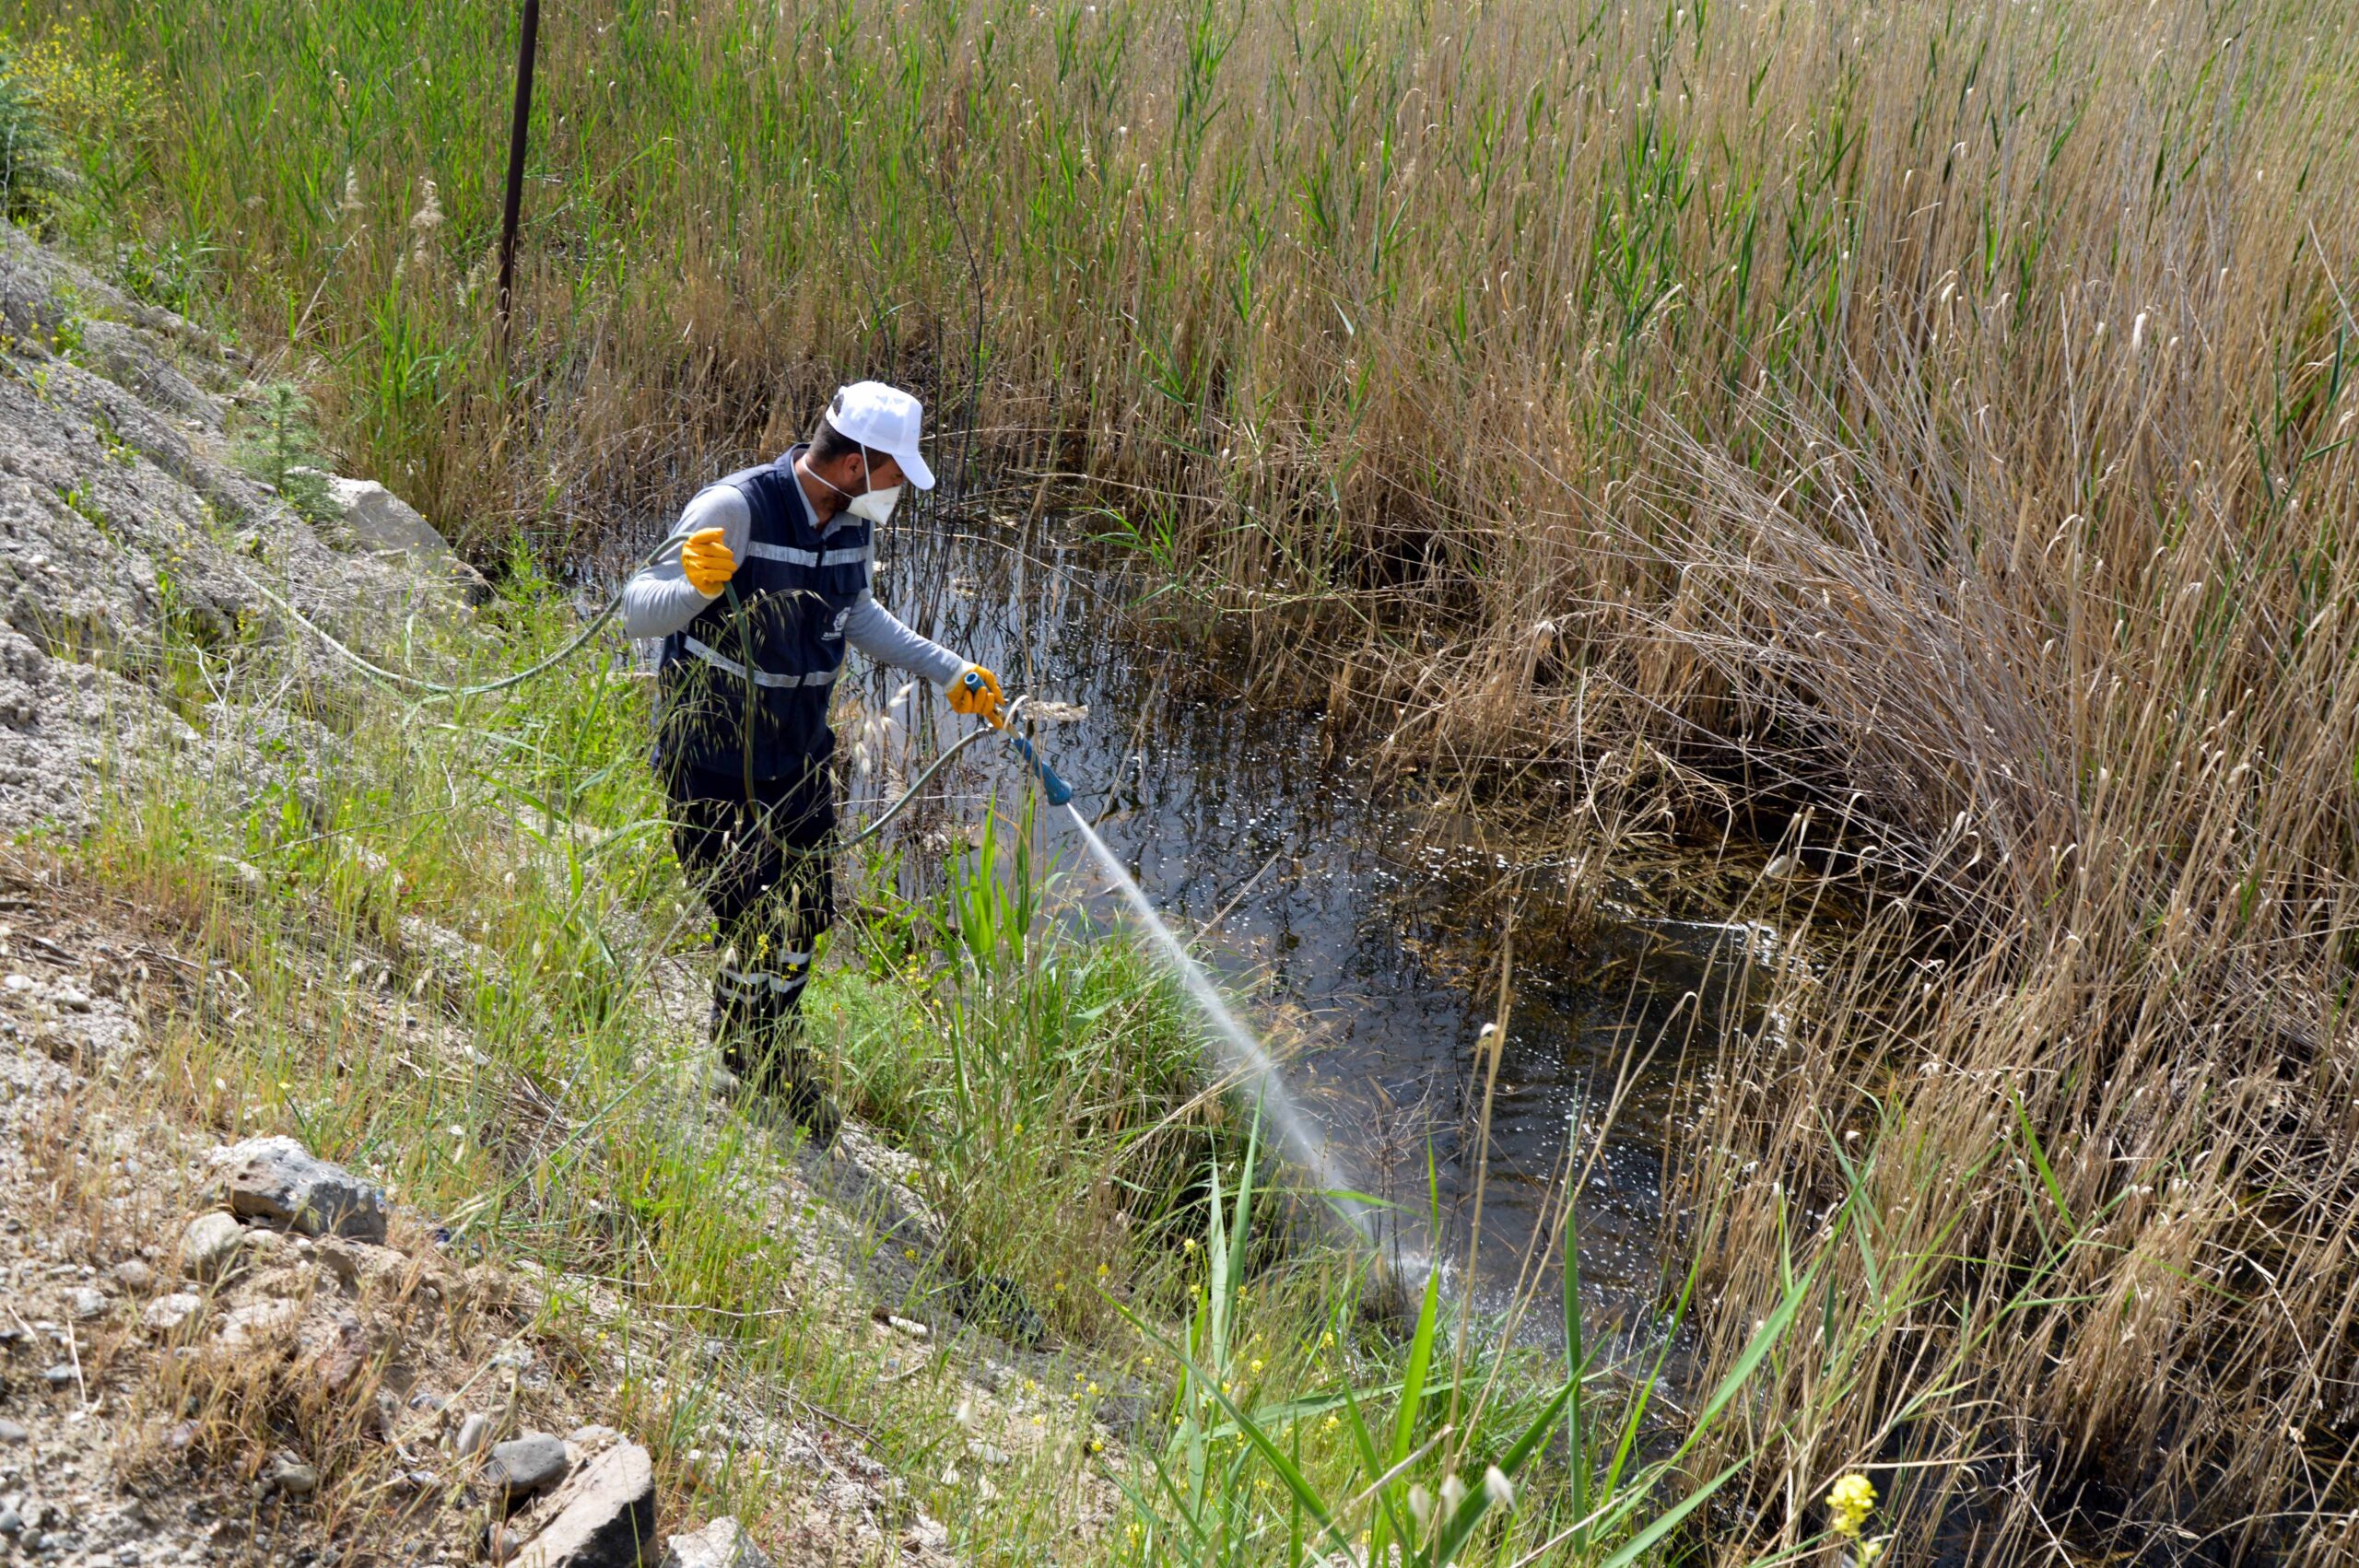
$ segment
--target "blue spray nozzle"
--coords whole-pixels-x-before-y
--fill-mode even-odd
[[[1074,797],[1074,790],[1039,755],[1028,738],[1008,726],[1005,714],[995,710],[979,715],[989,724],[1002,732],[1033,769],[1040,780],[1045,796],[1050,805],[1060,807],[1069,804]],[[983,690],[983,679],[979,671],[969,670],[961,677],[961,684],[970,694]]]
[[[1038,775],[1046,799],[1051,806],[1063,807],[1074,799],[1074,791],[1071,786],[1064,782],[1040,755],[1028,739],[1012,730],[1003,732]]]

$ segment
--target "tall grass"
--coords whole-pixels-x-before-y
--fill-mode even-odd
[[[1856,954],[1784,1000],[1789,1033],[1732,1047],[1706,1082],[1685,1164],[1714,1331],[1728,1365],[1804,1262],[1838,1322],[1907,1257],[1932,1271],[1909,1311],[1862,1316],[1841,1405],[1810,1403],[1826,1363],[1782,1359],[1753,1433],[1719,1540],[1730,1550],[1808,1538],[1814,1480],[1848,1463],[1889,1464],[1920,1544],[1946,1516],[1992,1554],[2091,1549],[2334,1558],[2352,1502],[2359,1125],[2349,1017],[2359,732],[2353,532],[2356,16],[2329,0],[2165,4],[1210,5],[624,6],[557,18],[546,38],[515,361],[493,366],[485,275],[510,25],[504,6],[100,2],[100,35],[155,71],[168,115],[81,221],[218,260],[214,309],[315,379],[337,444],[460,531],[530,530],[572,552],[641,532],[699,477],[805,425],[824,387],[853,370],[912,380],[974,440],[949,452],[969,497],[1025,508],[1087,499],[1228,614],[1265,689],[1314,692],[1507,807],[1569,776],[1573,837],[1622,812],[1776,841],[1869,910]],[[1765,883],[1762,913],[1793,913],[1811,883]],[[60,13],[15,0],[20,31]]]

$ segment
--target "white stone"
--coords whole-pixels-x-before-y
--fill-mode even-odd
[[[272,1297],[242,1304],[227,1312],[214,1340],[221,1349],[242,1352],[260,1348],[283,1337],[302,1316],[303,1304],[298,1300]]]
[[[229,1268],[245,1241],[245,1232],[233,1216],[215,1211],[200,1216],[190,1223],[182,1241],[181,1258],[183,1270],[193,1277],[204,1281],[218,1280]]]
[[[151,1301],[143,1313],[143,1322],[149,1330],[158,1333],[169,1333],[181,1328],[202,1310],[203,1299],[194,1293],[182,1292],[170,1293]]]
[[[669,1537],[660,1568],[772,1568],[771,1560],[758,1548],[735,1519],[724,1516],[713,1520],[694,1533]]]

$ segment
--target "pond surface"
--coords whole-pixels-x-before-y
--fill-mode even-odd
[[[1058,542],[1048,529],[934,532],[903,521],[890,531],[879,596],[913,626],[998,671],[1008,690],[1088,708],[1086,718],[1039,728],[1039,742],[1156,907],[1215,969],[1252,1025],[1293,1059],[1291,1083],[1360,1188],[1397,1205],[1390,1229],[1402,1252],[1464,1260],[1474,1208],[1484,1085],[1477,1040],[1496,1012],[1499,946],[1510,883],[1523,887],[1513,935],[1513,1002],[1496,1086],[1474,1280],[1478,1305],[1504,1305],[1560,1189],[1570,1129],[1597,1153],[1579,1202],[1584,1283],[1601,1321],[1646,1316],[1656,1298],[1672,1086],[1682,1050],[1709,1058],[1750,950],[1757,963],[1772,937],[1762,928],[1719,923],[1694,891],[1649,896],[1643,873],[1615,872],[1583,921],[1567,915],[1567,847],[1486,848],[1477,824],[1387,793],[1317,711],[1251,707],[1219,696],[1235,685],[1218,669],[1163,647],[1122,606],[1150,586],[1098,547]],[[1020,781],[1009,754],[987,745],[949,787],[969,821],[990,790],[1009,795]],[[1097,873],[1060,815],[1041,814],[1039,847],[1086,887]],[[865,668],[850,694],[873,710],[889,701],[906,676]],[[865,820],[889,793],[875,776],[854,783],[846,821]],[[1632,1085],[1599,1149],[1600,1118],[1625,1072]],[[932,756],[939,733],[913,736],[909,755]],[[1536,1316],[1550,1317],[1556,1287],[1546,1283]],[[1107,920],[1119,918],[1110,899],[1091,901]]]

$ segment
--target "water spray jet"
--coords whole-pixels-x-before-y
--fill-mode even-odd
[[[987,706],[979,715],[1008,740],[1039,779],[1049,803],[1064,809],[1097,862],[1113,883],[1160,961],[1172,973],[1210,1028],[1225,1071],[1249,1085],[1291,1160],[1309,1176],[1330,1206],[1363,1244],[1373,1244],[1376,1235],[1365,1202],[1350,1196],[1324,1138],[1287,1089],[1278,1064],[1260,1040],[1236,1016],[1200,964],[1149,903],[1139,884],[1074,803],[1073,788],[1059,777],[1029,740],[1010,725],[1024,699],[1005,708]],[[983,683],[971,672],[965,677],[966,690],[980,695]]]

